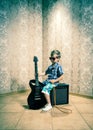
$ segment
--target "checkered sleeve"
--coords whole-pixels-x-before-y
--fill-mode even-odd
[[[62,68],[62,66],[58,66],[57,71],[57,76],[59,77],[64,74],[64,72]]]

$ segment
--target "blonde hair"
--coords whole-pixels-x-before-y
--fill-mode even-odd
[[[52,51],[51,52],[51,57],[55,56],[54,55],[54,54],[58,55],[59,58],[61,58],[61,54],[59,50],[54,50]]]

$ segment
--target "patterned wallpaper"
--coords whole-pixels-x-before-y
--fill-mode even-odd
[[[62,56],[61,63],[63,67],[65,73],[64,76],[64,82],[69,83],[70,87],[70,92],[80,94],[93,96],[93,59],[92,61],[93,53],[93,10],[93,5],[91,1],[83,0],[77,0],[79,1],[71,0],[56,0],[58,1],[52,0],[51,2],[48,0],[48,2],[47,2],[44,0],[45,4],[44,3],[45,10],[43,10],[44,14],[44,19],[43,17],[44,23],[44,31],[45,29],[44,36],[44,46],[48,46],[47,53],[43,56],[47,58],[47,56],[52,49],[58,49],[62,52]],[[49,61],[48,64],[50,64]],[[47,18],[46,16],[47,13]],[[47,8],[46,6],[47,4]],[[46,43],[47,41],[47,45]]]
[[[38,56],[39,60],[39,71],[41,71],[42,67],[42,1],[38,0],[37,1],[31,0],[32,1],[22,0],[0,0],[0,47],[0,93],[5,93],[9,92],[25,90],[30,88],[29,85],[29,80],[34,78],[34,66],[33,57],[34,55]]]
[[[34,78],[34,67],[33,56],[35,55],[39,57],[38,67],[39,71],[45,70],[50,63],[48,59],[51,50],[55,49],[59,49],[61,51],[62,55],[60,62],[62,65],[65,73],[63,82],[69,83],[70,87],[70,92],[86,95],[93,96],[93,59],[92,61],[93,53],[93,10],[93,5],[91,1],[85,0],[77,0],[79,1],[71,0],[14,0],[0,0],[0,93],[4,93],[29,89],[29,83],[28,85],[30,79]]]

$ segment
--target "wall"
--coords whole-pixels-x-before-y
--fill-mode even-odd
[[[62,56],[61,63],[63,66],[64,72],[65,72],[64,76],[64,80],[63,82],[69,83],[70,87],[70,92],[80,94],[93,96],[93,59],[92,61],[93,53],[93,10],[93,5],[91,1],[89,0],[54,0],[48,1],[50,0],[44,0],[43,7],[43,13],[44,37],[43,45],[44,47],[44,55],[43,59],[47,59],[47,55],[49,56],[50,51],[54,49],[58,49],[62,52]],[[47,60],[47,65],[44,61],[44,68],[45,70],[46,66],[50,64],[49,60]]]
[[[38,66],[39,71],[45,70],[50,63],[48,58],[51,50],[55,49],[59,49],[62,53],[62,57],[60,62],[62,65],[65,73],[63,82],[69,83],[70,87],[70,92],[86,95],[93,96],[93,59],[92,61],[93,53],[93,13],[93,9],[92,2],[89,0],[32,0],[0,0],[0,93],[4,93],[29,89],[29,83],[28,85],[30,79],[34,78],[34,68],[33,55],[37,55],[39,59]]]
[[[0,93],[5,93],[9,92],[18,91],[24,90],[29,88],[29,80],[33,78],[34,78],[34,67],[33,56],[38,55],[39,61],[39,69],[41,72],[42,66],[42,1],[40,0],[36,1],[32,0],[29,1],[25,0],[0,0]]]

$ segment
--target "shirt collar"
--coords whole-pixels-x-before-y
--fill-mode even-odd
[[[55,68],[58,64],[57,62],[53,65],[51,65],[51,68]]]

